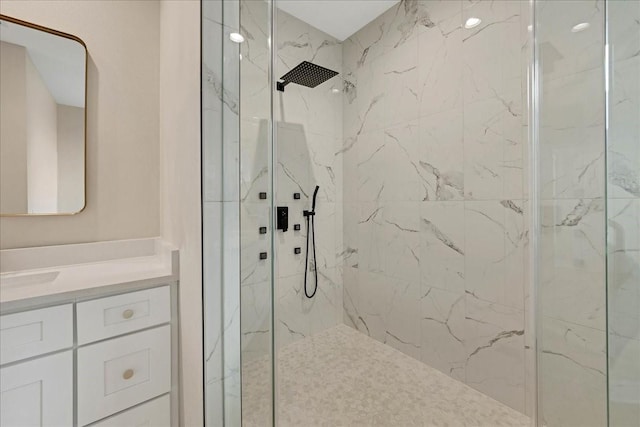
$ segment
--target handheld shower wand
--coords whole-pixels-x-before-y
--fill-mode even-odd
[[[303,211],[303,215],[306,219],[307,228],[306,249],[305,264],[304,287],[304,293],[307,298],[313,298],[317,291],[318,286],[317,265],[315,235],[315,222],[314,220],[317,194],[319,190],[319,186],[316,186],[313,194],[311,211],[305,210]],[[307,290],[307,275],[309,267],[309,244],[310,238],[312,239],[313,259],[313,265],[312,263],[315,279],[315,285],[311,294]]]

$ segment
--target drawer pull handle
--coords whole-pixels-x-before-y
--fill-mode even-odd
[[[134,311],[131,309],[126,309],[122,314],[122,315],[124,319],[129,319],[133,317]]]
[[[124,371],[122,377],[124,378],[122,379],[128,380],[132,378],[134,374],[134,372],[132,369],[128,369]]]

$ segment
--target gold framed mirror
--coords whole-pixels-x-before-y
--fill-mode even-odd
[[[87,49],[85,43],[78,37],[0,14],[0,216],[63,215],[73,215],[82,211],[86,203],[86,124],[87,84]]]

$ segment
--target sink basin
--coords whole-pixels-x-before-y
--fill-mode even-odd
[[[13,287],[36,285],[51,283],[58,277],[60,271],[49,271],[51,272],[27,273],[6,273],[0,274],[0,287],[4,288]]]

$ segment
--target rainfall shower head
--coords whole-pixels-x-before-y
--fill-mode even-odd
[[[283,92],[286,85],[290,83],[294,83],[308,87],[313,88],[339,74],[338,72],[326,68],[307,61],[303,61],[298,65],[283,76],[281,78],[282,82],[277,82],[277,89]]]

